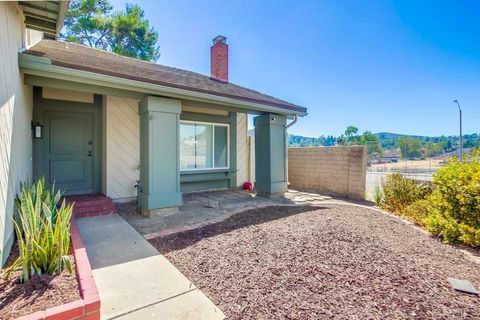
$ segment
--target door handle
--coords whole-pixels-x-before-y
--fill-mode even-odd
[[[92,155],[92,151],[88,151],[88,154],[87,154],[90,158]]]

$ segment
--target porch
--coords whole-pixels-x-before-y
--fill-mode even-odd
[[[54,184],[68,195],[78,195],[103,194],[116,202],[129,201],[138,198],[143,214],[147,216],[164,215],[183,204],[182,194],[206,190],[239,188],[245,181],[254,182],[256,191],[263,195],[281,195],[286,191],[287,179],[286,128],[287,116],[269,113],[262,114],[252,109],[241,110],[232,106],[201,103],[188,100],[155,97],[148,95],[139,100],[134,97],[126,97],[55,88],[59,83],[33,78],[32,82],[34,101],[32,125],[41,127],[40,135],[33,138],[33,177],[38,178],[44,176],[49,184]],[[254,119],[256,140],[254,156],[249,154],[247,131],[249,113],[256,115]],[[253,165],[258,168],[256,177],[252,176],[249,169]],[[187,205],[191,202],[187,195],[184,199]]]
[[[255,193],[238,189],[230,189],[232,190],[210,191],[183,194],[183,201],[177,212],[165,214],[148,218],[138,213],[138,207],[132,202],[115,204],[119,214],[135,229],[147,239],[154,238],[197,228],[202,226],[219,222],[224,220],[240,212],[251,209],[256,209],[273,206],[316,205],[324,201],[331,200],[331,197],[312,193],[300,192],[293,190],[288,190],[283,196],[271,197],[266,197],[260,196]]]

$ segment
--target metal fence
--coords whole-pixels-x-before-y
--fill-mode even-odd
[[[429,158],[422,160],[400,160],[395,163],[375,164],[368,166],[367,170],[366,189],[366,198],[372,201],[376,186],[381,186],[387,174],[396,173],[400,173],[406,178],[412,179],[421,182],[429,182],[433,180],[433,174],[445,164],[444,160],[435,158]]]

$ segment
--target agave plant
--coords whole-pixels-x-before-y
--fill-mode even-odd
[[[5,276],[8,277],[13,271],[22,270],[21,282],[27,282],[32,275],[47,273],[51,275],[59,273],[65,269],[72,271],[72,266],[68,256],[70,244],[70,222],[72,214],[73,205],[67,205],[64,199],[60,207],[58,204],[62,194],[53,187],[49,191],[46,187],[44,178],[40,178],[35,184],[23,186],[20,198],[17,199],[17,213],[13,220],[16,232],[19,251],[19,256],[10,267],[6,269]]]

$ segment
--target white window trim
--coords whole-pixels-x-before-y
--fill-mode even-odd
[[[209,171],[209,172],[217,170],[230,170],[230,124],[223,123],[207,122],[199,121],[185,120],[181,120],[179,124],[197,124],[212,125],[212,143],[213,141],[212,150],[212,154],[213,164],[214,166],[215,152],[215,126],[222,126],[227,128],[227,166],[225,167],[199,168],[181,169],[180,168],[180,172],[196,172]],[[181,158],[181,153],[180,156]]]

